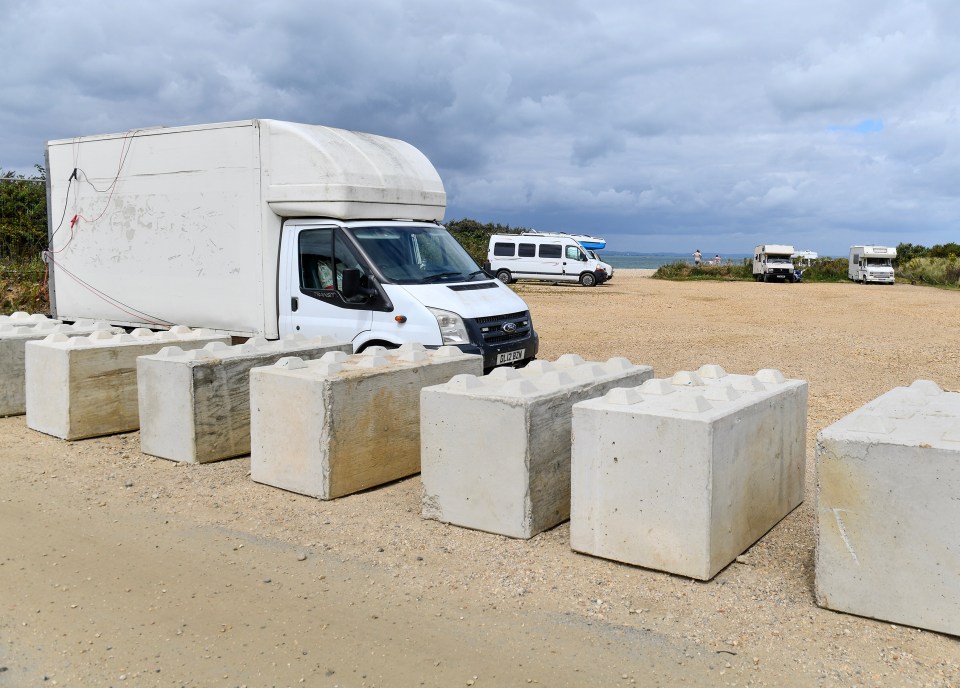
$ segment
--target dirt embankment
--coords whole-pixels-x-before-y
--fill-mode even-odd
[[[523,542],[420,519],[418,477],[327,503],[251,483],[248,458],[201,466],[180,466],[140,454],[137,433],[68,444],[27,430],[22,417],[0,420],[0,673],[0,687],[40,685],[287,686],[738,685],[951,686],[960,684],[960,641],[950,637],[818,609],[813,602],[813,456],[815,432],[891,388],[926,377],[953,391],[960,388],[960,294],[914,286],[868,287],[846,284],[665,283],[620,270],[612,283],[595,288],[518,285],[541,335],[543,359],[575,352],[590,360],[621,356],[653,366],[659,377],[714,362],[737,374],[771,366],[810,383],[806,501],[718,577],[706,584],[571,553],[566,524]]]

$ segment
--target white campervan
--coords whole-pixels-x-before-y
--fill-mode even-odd
[[[796,282],[797,280],[792,259],[794,252],[794,247],[789,245],[768,244],[755,246],[752,272],[756,281],[763,282],[777,281]]]
[[[896,248],[872,245],[861,245],[850,247],[848,266],[848,277],[855,282],[865,283],[873,283],[894,284],[894,269],[891,261],[896,257]]]
[[[559,233],[532,232],[519,234],[495,234],[490,237],[487,259],[490,271],[503,283],[509,284],[519,279],[524,279],[554,282],[576,282],[589,287],[604,282],[608,277],[602,263],[588,255],[587,251],[570,235]]]

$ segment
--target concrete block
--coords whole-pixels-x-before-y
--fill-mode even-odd
[[[424,389],[421,400],[422,477],[422,513],[423,517],[517,538],[529,538],[570,518],[570,491],[571,410],[574,404],[621,386],[635,386],[652,377],[652,367],[631,364],[626,358],[613,358],[605,363],[587,362],[575,355],[564,355],[555,362],[535,361],[519,370],[500,368],[485,377],[457,376],[446,384]]]
[[[330,337],[307,338],[296,333],[276,341],[255,338],[234,347],[217,341],[206,345],[201,349],[185,350],[177,346],[164,347],[159,353],[137,358],[137,370],[141,449],[145,453],[171,460],[190,463],[205,463],[250,453],[250,400],[249,371],[255,367],[272,365],[283,357],[296,356],[304,360],[316,359],[331,351],[352,352],[352,343],[339,342]]]
[[[960,499],[960,393],[942,391],[934,382],[920,380],[907,387],[897,387],[818,433],[817,454],[817,534],[815,568],[816,601],[820,607],[960,636]]]
[[[229,343],[231,337],[208,330],[192,330],[188,327],[176,326],[167,331],[157,332],[139,328],[128,334],[115,334],[101,329],[87,336],[70,337],[62,333],[54,333],[41,340],[27,342],[25,352],[26,390],[26,418],[28,427],[64,439],[71,440],[136,430],[139,426],[136,371],[136,357],[157,353],[164,347],[175,345],[183,349],[199,348],[211,342]]]
[[[4,314],[0,316],[0,326],[8,325],[12,327],[23,326],[32,327],[36,325],[42,325],[61,324],[61,320],[49,318],[46,314],[32,314],[22,311],[18,311],[8,315]]]
[[[786,379],[776,370],[762,370],[754,376],[726,374],[721,367],[710,365],[695,372],[682,370],[670,379],[652,379],[638,388],[613,390],[603,398],[579,403],[573,409],[571,547],[584,553],[702,580],[711,579],[803,501],[807,382]]]
[[[26,342],[44,339],[51,334],[58,333],[69,337],[86,336],[96,331],[108,331],[116,335],[123,332],[122,328],[111,327],[107,322],[95,322],[91,320],[80,320],[71,325],[66,325],[41,315],[30,316],[26,314],[15,313],[11,316],[0,316],[5,319],[0,324],[0,416],[20,415],[25,413],[25,352]]]
[[[373,347],[360,354],[329,353],[315,361],[304,361],[296,357],[286,357],[270,367],[254,368],[251,372],[251,477],[258,482],[323,499],[331,499],[414,474],[420,470],[420,392],[423,387],[444,383],[458,374],[482,374],[482,357],[464,354],[453,346],[430,351],[417,344],[406,344],[395,350]]]

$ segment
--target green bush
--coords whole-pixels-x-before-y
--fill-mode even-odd
[[[809,266],[802,268],[802,280],[809,282],[842,282],[848,280],[848,259],[844,258],[817,258]]]
[[[45,176],[41,167],[37,166],[37,175],[30,177],[0,170],[0,260],[20,262],[37,258],[47,244],[47,225]]]
[[[745,281],[753,280],[751,259],[747,258],[739,263],[729,262],[716,265],[707,263],[696,266],[683,261],[677,261],[659,267],[651,277],[659,279],[679,281],[692,280]]]
[[[11,313],[15,311],[24,311],[32,313],[49,313],[49,304],[45,276],[45,266],[38,256],[31,260],[20,262],[12,262],[0,263],[0,313]]]
[[[954,253],[945,258],[929,257],[919,257],[913,258],[904,264],[900,265],[898,278],[914,283],[956,287],[960,286],[960,262]]]

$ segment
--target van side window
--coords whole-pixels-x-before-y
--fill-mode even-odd
[[[300,286],[304,289],[310,290],[333,289],[334,284],[332,263],[333,229],[329,228],[302,231],[299,236],[299,256]]]
[[[583,254],[577,246],[568,245],[566,248],[566,259],[577,260],[582,261],[586,259]]]
[[[518,257],[535,257],[535,244],[529,243],[520,243],[518,249]]]
[[[514,244],[505,242],[496,242],[494,245],[494,256],[499,256],[512,257],[515,253],[515,248]]]
[[[562,249],[560,245],[552,244],[541,244],[539,248],[539,256],[542,258],[561,258],[562,254]]]

